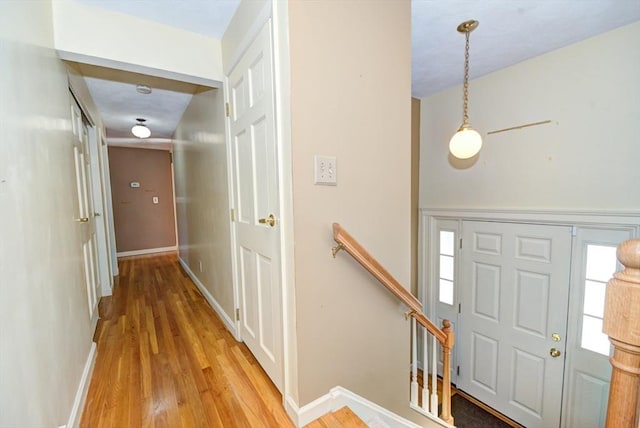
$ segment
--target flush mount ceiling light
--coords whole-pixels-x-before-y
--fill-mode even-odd
[[[151,132],[147,126],[145,125],[146,119],[140,118],[135,119],[138,123],[131,128],[131,131],[133,135],[137,137],[142,139],[147,138],[150,136]]]
[[[146,95],[151,93],[152,92],[152,88],[150,86],[141,84],[137,84],[139,85],[136,85],[136,90],[138,93]]]
[[[469,123],[468,116],[468,96],[469,64],[469,39],[470,33],[480,24],[475,20],[470,20],[462,23],[457,27],[457,31],[464,34],[466,42],[465,47],[464,80],[463,87],[463,121],[461,126],[451,139],[449,145],[449,149],[452,155],[460,159],[467,159],[476,155],[480,150],[482,146],[482,139],[479,133],[473,129]]]

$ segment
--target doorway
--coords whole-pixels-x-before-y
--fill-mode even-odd
[[[83,267],[87,292],[88,313],[91,324],[91,331],[95,330],[98,319],[98,303],[101,293],[98,257],[98,241],[95,222],[96,214],[92,193],[92,182],[89,143],[89,130],[91,126],[88,120],[83,114],[73,95],[70,93],[71,122],[74,139],[73,153],[74,159],[76,185],[78,200],[77,213],[75,219],[81,230],[81,240],[83,260]]]
[[[460,312],[458,318],[458,358],[460,370],[457,387],[468,393],[528,427],[547,427],[559,425],[561,410],[571,253],[571,227],[507,223],[462,221],[461,271]]]
[[[268,20],[228,75],[227,84],[229,103],[228,126],[230,138],[231,171],[233,192],[232,203],[234,214],[234,236],[232,244],[235,252],[235,273],[239,301],[238,306],[238,318],[240,335],[278,389],[282,391],[283,382],[282,321],[282,289],[280,275],[280,222],[274,106],[273,64],[271,38],[271,20]]]
[[[452,381],[460,389],[528,427],[603,427],[606,414],[610,371],[608,338],[601,333],[605,285],[616,270],[615,249],[617,245],[640,234],[638,216],[615,216],[602,213],[544,213],[469,211],[443,211],[423,212],[421,219],[422,251],[426,257],[421,258],[422,297],[434,320],[452,320],[456,338],[452,359]],[[547,416],[546,394],[554,394],[554,417]],[[546,392],[547,373],[554,373],[556,391]],[[535,411],[542,401],[543,411]],[[530,376],[537,371],[541,376]]]

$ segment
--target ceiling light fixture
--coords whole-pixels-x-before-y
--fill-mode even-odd
[[[466,42],[465,47],[464,80],[463,87],[463,123],[451,139],[449,145],[449,149],[452,155],[460,159],[467,159],[476,155],[480,150],[482,146],[482,138],[478,132],[473,129],[469,123],[468,116],[468,96],[469,64],[469,39],[470,33],[480,24],[475,20],[470,20],[462,23],[457,27],[457,31],[464,34]]]
[[[146,95],[151,93],[152,92],[152,88],[150,86],[141,84],[137,84],[139,85],[136,85],[136,90],[138,93]]]
[[[142,139],[147,138],[151,135],[151,132],[149,128],[145,125],[146,119],[140,118],[135,119],[138,123],[131,128],[131,131],[133,135],[137,137]]]

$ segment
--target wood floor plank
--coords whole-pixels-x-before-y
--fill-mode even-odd
[[[152,256],[130,257],[119,260],[119,273],[112,296],[100,302],[100,319],[94,338],[98,346],[98,354],[80,426],[85,427],[171,427],[293,427],[284,410],[281,396],[244,344],[236,342],[195,286],[181,268],[174,253]]]

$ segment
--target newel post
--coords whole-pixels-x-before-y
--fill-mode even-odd
[[[454,344],[454,333],[451,327],[451,322],[448,320],[443,320],[443,327],[442,331],[446,334],[446,340],[444,344],[442,344],[443,358],[443,370],[442,393],[442,404],[440,418],[453,426],[454,419],[451,413],[451,391],[450,362],[451,350]]]
[[[612,367],[612,373],[606,421],[606,428],[638,428],[638,417],[640,378],[640,239],[634,239],[623,242],[617,249],[617,257],[621,264],[625,266],[625,270],[615,273],[613,278],[607,284],[606,291],[603,332],[608,335],[615,351],[610,359]]]

